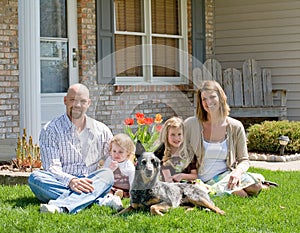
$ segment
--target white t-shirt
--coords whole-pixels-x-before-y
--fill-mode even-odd
[[[135,167],[133,163],[129,160],[126,160],[118,164],[118,168],[120,169],[121,173],[122,176],[127,177],[128,177],[130,186],[131,187],[134,177],[135,171]],[[105,161],[103,167],[109,168],[109,166],[112,161],[112,157],[110,155]],[[116,180],[115,180],[115,182],[119,182]],[[119,179],[123,179],[122,177]],[[114,174],[115,176],[115,171]],[[116,179],[116,177],[114,178]]]
[[[203,164],[203,169],[199,170],[198,173],[198,178],[202,180],[204,182],[206,182],[210,180],[215,176],[224,172],[228,170],[226,163],[227,151],[228,150],[227,145],[227,139],[222,142],[212,143],[204,141],[204,144],[203,142],[205,152]]]

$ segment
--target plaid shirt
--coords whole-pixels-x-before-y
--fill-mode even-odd
[[[41,157],[44,170],[51,172],[57,180],[61,181],[67,187],[72,179],[79,176],[86,176],[99,168],[99,161],[108,157],[109,153],[109,142],[113,136],[109,128],[104,124],[86,116],[86,128],[81,132],[81,136],[77,133],[75,125],[71,122],[66,114],[60,116],[47,123],[41,131],[39,141],[41,152]]]

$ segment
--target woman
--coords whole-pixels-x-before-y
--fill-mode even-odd
[[[185,127],[185,141],[192,149],[197,158],[199,164],[198,171],[198,178],[207,184],[211,185],[217,194],[233,194],[244,197],[256,195],[260,192],[263,187],[262,183],[265,179],[261,174],[246,173],[250,165],[247,148],[247,141],[245,131],[241,122],[228,116],[230,109],[227,103],[227,98],[221,86],[215,81],[204,81],[197,92],[197,99],[196,116],[186,119],[184,123]]]

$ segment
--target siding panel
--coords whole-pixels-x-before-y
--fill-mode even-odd
[[[278,0],[255,0],[251,1],[245,0],[215,0],[215,58],[221,62],[223,68],[235,67],[241,69],[244,60],[248,58],[252,58],[256,59],[261,67],[271,69],[273,86],[275,88],[283,88],[288,90],[287,98],[288,114],[288,119],[293,120],[300,120],[300,23],[300,1],[292,0],[276,1]]]

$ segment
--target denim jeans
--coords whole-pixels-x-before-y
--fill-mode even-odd
[[[114,178],[113,173],[110,169],[104,168],[92,173],[86,177],[93,181],[94,191],[91,193],[84,193],[78,194],[55,179],[51,173],[46,171],[41,170],[33,172],[29,177],[28,183],[32,191],[38,199],[42,202],[54,205],[60,207],[64,207],[68,209],[69,213],[73,214],[78,212],[83,209],[95,202],[100,203],[103,198],[110,190],[114,182]]]

